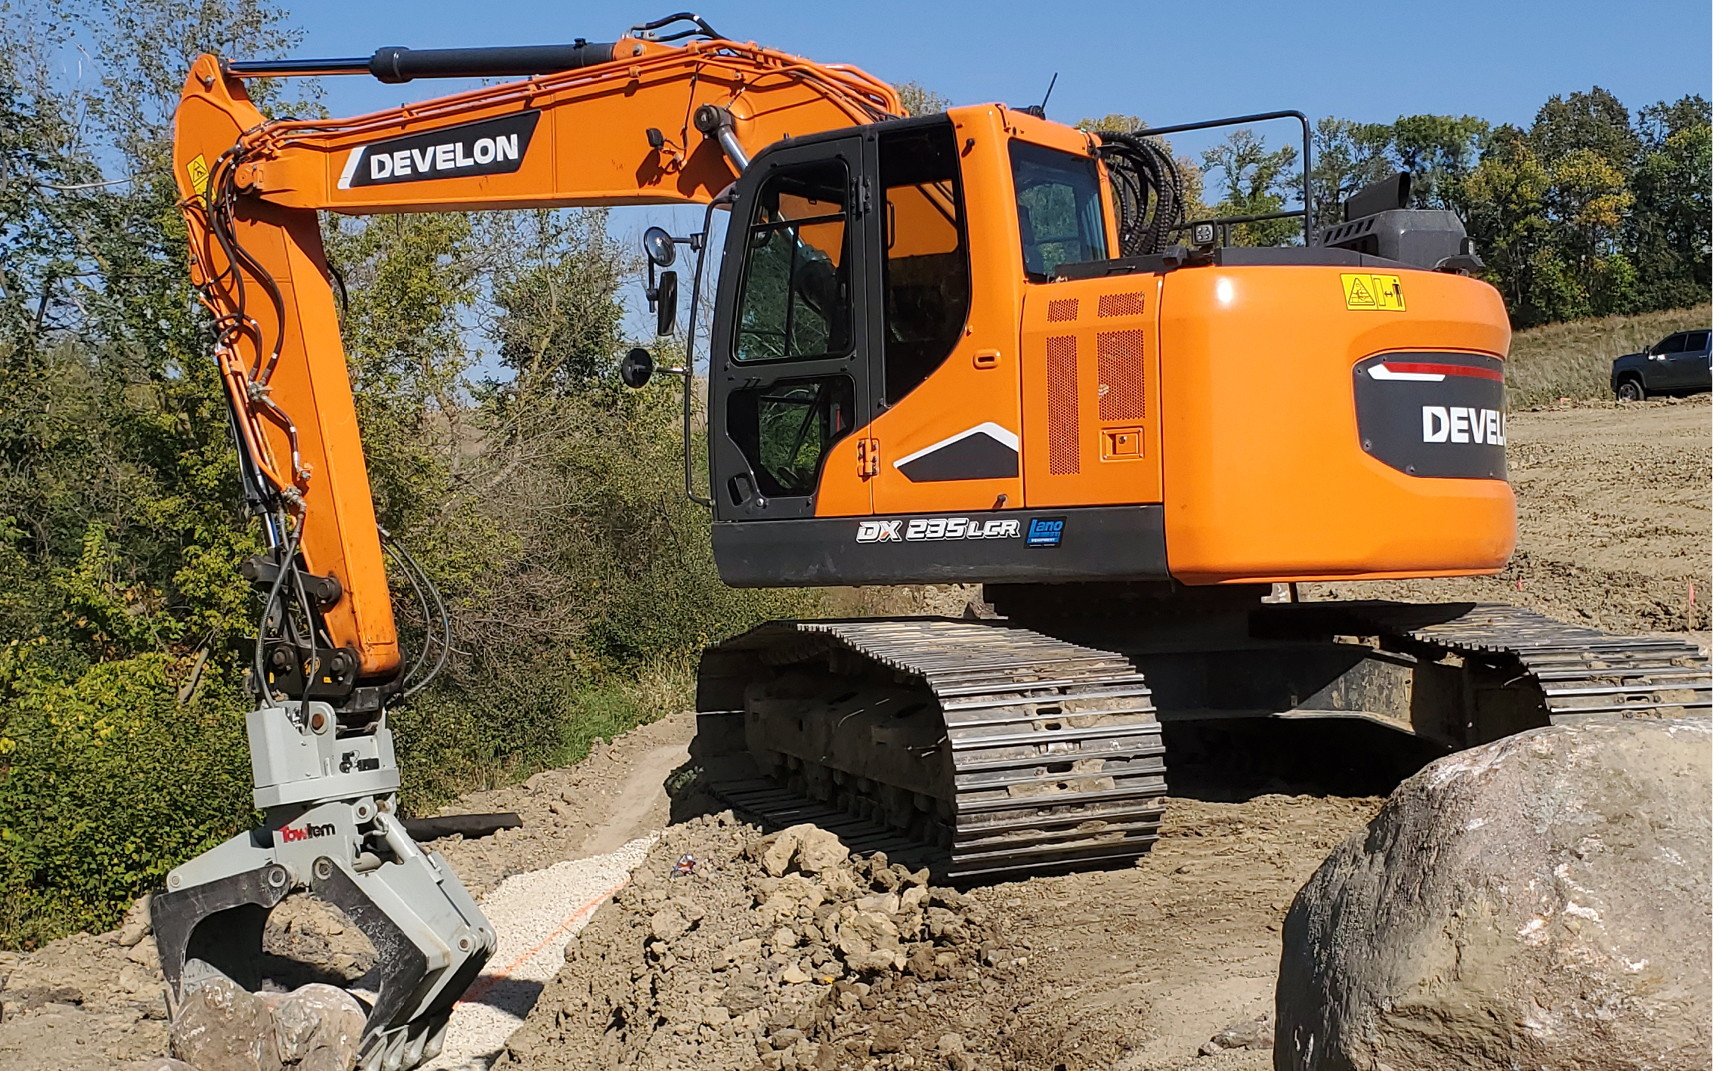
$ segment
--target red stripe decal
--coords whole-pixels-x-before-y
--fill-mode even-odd
[[[1418,362],[1401,362],[1385,361],[1383,366],[1393,372],[1404,373],[1453,375],[1480,378],[1503,382],[1503,371],[1480,367],[1454,364]]]

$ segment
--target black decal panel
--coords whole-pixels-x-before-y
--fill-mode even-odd
[[[532,109],[505,116],[395,138],[353,149],[338,183],[341,189],[451,178],[515,173],[521,166],[540,116],[539,110]]]
[[[936,482],[999,478],[1015,478],[1018,474],[1018,453],[1014,448],[984,431],[978,431],[939,446],[897,465],[898,470],[912,482]]]
[[[1363,450],[1388,466],[1412,476],[1440,478],[1505,479],[1505,398],[1502,360],[1478,354],[1435,352],[1389,353],[1365,359],[1354,367],[1354,392],[1358,431]]]
[[[851,517],[725,522],[713,524],[713,550],[722,581],[735,586],[825,585],[904,583],[1065,581],[1111,579],[1154,580],[1167,578],[1163,506],[1157,505],[1059,509],[1046,514],[1028,510],[981,511],[963,514],[902,517]]]

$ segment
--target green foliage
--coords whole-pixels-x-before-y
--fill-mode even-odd
[[[0,761],[6,765],[0,789],[0,934],[7,945],[28,947],[72,929],[111,929],[130,900],[161,883],[169,867],[225,839],[252,820],[243,716],[228,685],[206,681],[182,704],[175,693],[188,682],[189,661],[154,653],[68,669],[75,656],[40,639],[0,647],[0,696],[5,700],[0,730]]]
[[[1203,152],[1202,172],[1218,174],[1226,196],[1214,207],[1217,216],[1236,217],[1267,214],[1284,210],[1291,185],[1291,171],[1297,164],[1299,155],[1296,149],[1288,145],[1269,153],[1263,139],[1247,128],[1235,130],[1221,145]],[[1301,235],[1301,221],[1296,219],[1276,219],[1237,225],[1231,229],[1230,242],[1235,245],[1272,246],[1284,244]]]
[[[1412,174],[1412,206],[1456,211],[1488,266],[1483,276],[1502,292],[1514,325],[1522,327],[1582,318],[1693,306],[1706,300],[1713,282],[1713,243],[1709,231],[1713,136],[1707,100],[1697,95],[1644,107],[1634,117],[1610,92],[1597,88],[1550,98],[1529,127],[1499,126],[1472,116],[1412,115],[1382,125],[1325,118],[1314,127],[1312,180],[1317,228],[1342,221],[1343,202],[1361,188],[1401,170]],[[1203,156],[1203,172],[1217,176],[1226,195],[1216,208],[1220,215],[1263,214],[1302,201],[1302,184],[1290,147],[1271,152],[1256,133],[1241,128]],[[1283,244],[1300,240],[1300,229],[1289,220],[1233,228],[1238,244]]]
[[[912,80],[895,86],[907,116],[923,116],[943,112],[952,106],[952,100]]]

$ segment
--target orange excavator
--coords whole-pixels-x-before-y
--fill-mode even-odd
[[[494,949],[494,932],[443,859],[416,846],[397,815],[398,772],[386,717],[446,661],[447,635],[404,659],[390,608],[387,557],[434,617],[439,594],[412,556],[377,526],[317,215],[647,204],[706,205],[698,234],[645,236],[660,332],[676,330],[678,247],[694,254],[689,340],[705,280],[712,287],[705,483],[689,446],[694,352],[681,369],[687,492],[711,510],[716,565],[730,585],[984,584],[967,618],[772,622],[710,649],[701,661],[697,750],[714,792],[765,820],[814,820],[890,852],[920,851],[948,879],[981,880],[1135,859],[1158,834],[1172,726],[1341,717],[1385,724],[1443,750],[1595,713],[1660,714],[1707,706],[1704,659],[1678,641],[1617,637],[1497,605],[1295,601],[1297,582],[1494,574],[1515,545],[1514,499],[1505,474],[1506,312],[1454,214],[1408,208],[1407,175],[1361,191],[1328,226],[1299,211],[1305,243],[1276,249],[1228,245],[1229,228],[1261,217],[1184,220],[1182,179],[1155,135],[1270,119],[1301,121],[1308,188],[1307,119],[1291,111],[1147,130],[1084,132],[999,103],[906,117],[895,90],[862,72],[727,39],[693,15],[636,26],[612,43],[425,51],[385,47],[366,59],[264,62],[197,59],[177,110],[174,161],[197,288],[212,317],[246,495],[270,548],[245,568],[264,598],[248,726],[261,826],[175,869],[152,907],[165,973],[179,993],[213,970],[255,987],[263,921],[285,894],[304,887],[342,909],[376,945],[381,972],[359,1058],[363,1069],[411,1067],[439,1051],[449,1011]],[[359,73],[394,83],[441,76],[521,79],[348,120],[266,119],[244,94],[246,78]],[[714,210],[729,214],[717,272],[705,271]],[[635,387],[658,371],[640,348],[618,370]]]

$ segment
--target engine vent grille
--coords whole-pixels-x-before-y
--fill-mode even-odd
[[[1046,340],[1049,470],[1052,475],[1072,475],[1080,472],[1077,356],[1077,341],[1075,336],[1049,336]]]
[[[1145,417],[1145,371],[1144,358],[1145,332],[1140,329],[1104,332],[1097,335],[1097,351],[1100,400],[1099,410],[1101,421],[1138,420]]]
[[[1066,322],[1074,322],[1079,316],[1079,298],[1049,300],[1047,304],[1047,322],[1051,323]]]
[[[1141,315],[1144,311],[1144,292],[1127,292],[1101,295],[1098,300],[1097,313],[1099,317],[1108,317],[1130,315]]]

